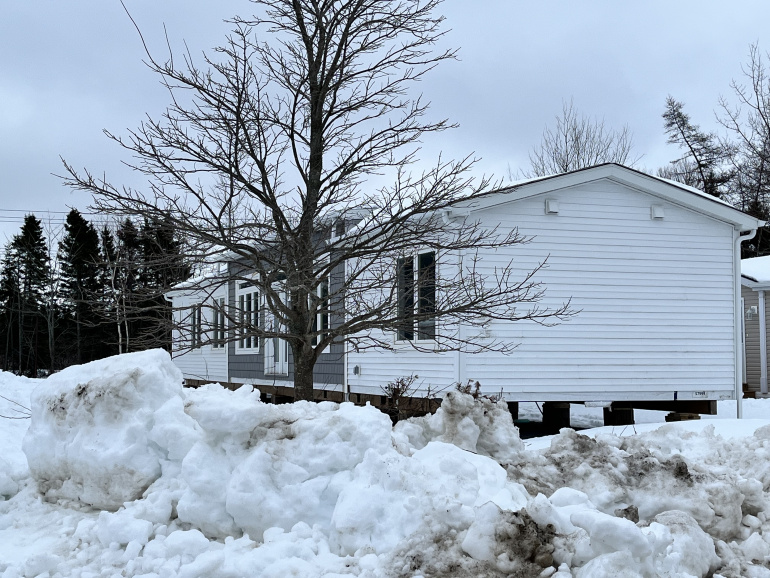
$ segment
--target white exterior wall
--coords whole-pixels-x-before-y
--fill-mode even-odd
[[[523,274],[547,257],[549,265],[535,277],[546,285],[544,305],[555,306],[569,299],[577,316],[555,327],[545,327],[529,322],[492,322],[488,338],[520,344],[511,355],[488,353],[465,356],[375,352],[349,353],[348,374],[351,391],[372,389],[400,375],[419,374],[424,386],[441,387],[456,381],[478,380],[486,393],[504,392],[509,400],[583,400],[670,399],[719,398],[732,397],[735,385],[733,226],[605,179],[481,210],[470,216],[507,228],[518,226],[520,233],[536,237],[530,244],[483,254],[481,263],[488,271],[505,266],[512,257]],[[545,198],[559,201],[559,214],[546,216],[544,209]],[[651,219],[651,204],[664,206],[664,219]],[[363,369],[359,378],[352,373],[357,364]]]
[[[210,345],[206,345],[193,349],[189,348],[190,338],[189,334],[182,335],[176,327],[173,332],[173,346],[172,357],[175,364],[182,372],[185,378],[215,382],[228,382],[228,363],[227,348],[232,345],[228,344],[223,348],[214,348]],[[203,291],[198,293],[176,294],[173,298],[173,303],[175,319],[175,326],[179,326],[182,317],[191,315],[188,307],[205,301],[211,305],[214,298],[228,298],[223,287],[212,296],[207,297],[207,293]],[[202,311],[204,332],[210,327],[212,311],[210,307],[204,307]],[[183,326],[190,326],[188,319]]]

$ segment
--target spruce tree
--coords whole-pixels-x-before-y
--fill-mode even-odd
[[[45,318],[46,295],[51,274],[49,260],[41,223],[34,215],[26,215],[21,230],[6,247],[0,283],[0,299],[5,327],[5,367],[24,374],[36,375],[41,366],[41,361],[46,359]]]
[[[141,314],[141,325],[140,338],[143,347],[160,347],[171,349],[171,330],[172,320],[170,307],[163,294],[176,284],[188,278],[189,270],[184,258],[182,248],[170,219],[166,215],[165,219],[145,219],[140,233],[141,247],[140,292],[139,307]]]
[[[75,357],[78,364],[99,357],[99,352],[95,351],[97,331],[95,329],[99,324],[99,320],[100,258],[99,238],[95,229],[76,209],[72,209],[68,215],[64,226],[65,234],[59,245],[59,258],[61,265],[61,278],[60,294],[64,305],[71,317],[75,334]]]
[[[729,166],[730,152],[729,147],[720,142],[716,134],[703,132],[698,125],[693,124],[688,114],[684,112],[684,104],[669,96],[666,102],[666,109],[663,115],[665,131],[671,144],[675,144],[686,151],[684,156],[674,161],[667,167],[660,171],[661,176],[672,178],[690,186],[700,189],[713,196],[720,198],[727,193],[728,186],[735,173]]]

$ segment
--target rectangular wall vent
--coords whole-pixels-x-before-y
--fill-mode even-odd
[[[551,199],[545,199],[545,214],[559,214],[559,204],[557,200]]]

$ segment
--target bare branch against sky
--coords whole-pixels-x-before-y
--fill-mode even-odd
[[[770,4],[765,0],[650,2],[632,4],[603,2],[579,3],[514,3],[503,0],[449,0],[442,6],[449,31],[445,43],[460,47],[459,60],[438,69],[418,86],[437,118],[449,118],[460,127],[424,142],[422,158],[434,158],[440,149],[451,159],[473,152],[483,159],[477,170],[505,177],[508,165],[515,171],[527,164],[529,151],[568,98],[585,116],[603,119],[609,128],[629,126],[637,153],[644,155],[638,166],[653,170],[677,156],[673,146],[667,144],[660,117],[669,93],[687,103],[689,113],[706,130],[720,130],[713,116],[720,95],[731,94],[730,81],[739,77],[753,42],[765,51],[770,45],[766,23],[770,20]],[[102,128],[122,136],[148,113],[156,117],[166,106],[167,94],[142,63],[142,44],[118,0],[81,0],[74,3],[32,1],[4,3],[0,25],[0,51],[3,73],[0,77],[0,243],[19,230],[24,211],[66,211],[68,205],[84,209],[90,201],[85,194],[72,194],[51,174],[60,172],[60,155],[78,166],[103,166],[112,180],[140,187],[143,180],[122,165],[120,148],[105,146]],[[164,24],[172,46],[178,50],[185,41],[193,55],[218,44],[229,27],[222,21],[235,15],[250,16],[253,6],[245,0],[192,3],[182,0],[152,2],[125,0],[154,52],[165,49]]]

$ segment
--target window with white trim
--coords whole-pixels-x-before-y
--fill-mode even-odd
[[[398,316],[397,341],[424,341],[435,340],[436,334],[436,319],[430,316],[436,311],[436,260],[434,251],[430,251],[411,256],[397,259],[397,296]]]
[[[226,324],[225,297],[214,298],[213,316],[213,320],[212,324],[213,328],[213,333],[212,348],[217,349],[221,349],[225,348],[226,340]]]
[[[318,307],[313,326],[313,332],[322,332],[313,336],[312,345],[317,346],[326,336],[325,331],[329,329],[329,278],[327,277],[320,281],[316,289],[317,307]]]
[[[236,294],[237,322],[238,320],[237,332],[236,351],[251,352],[257,352],[259,349],[259,340],[255,332],[259,329],[259,292],[250,282],[242,282],[238,284]]]

